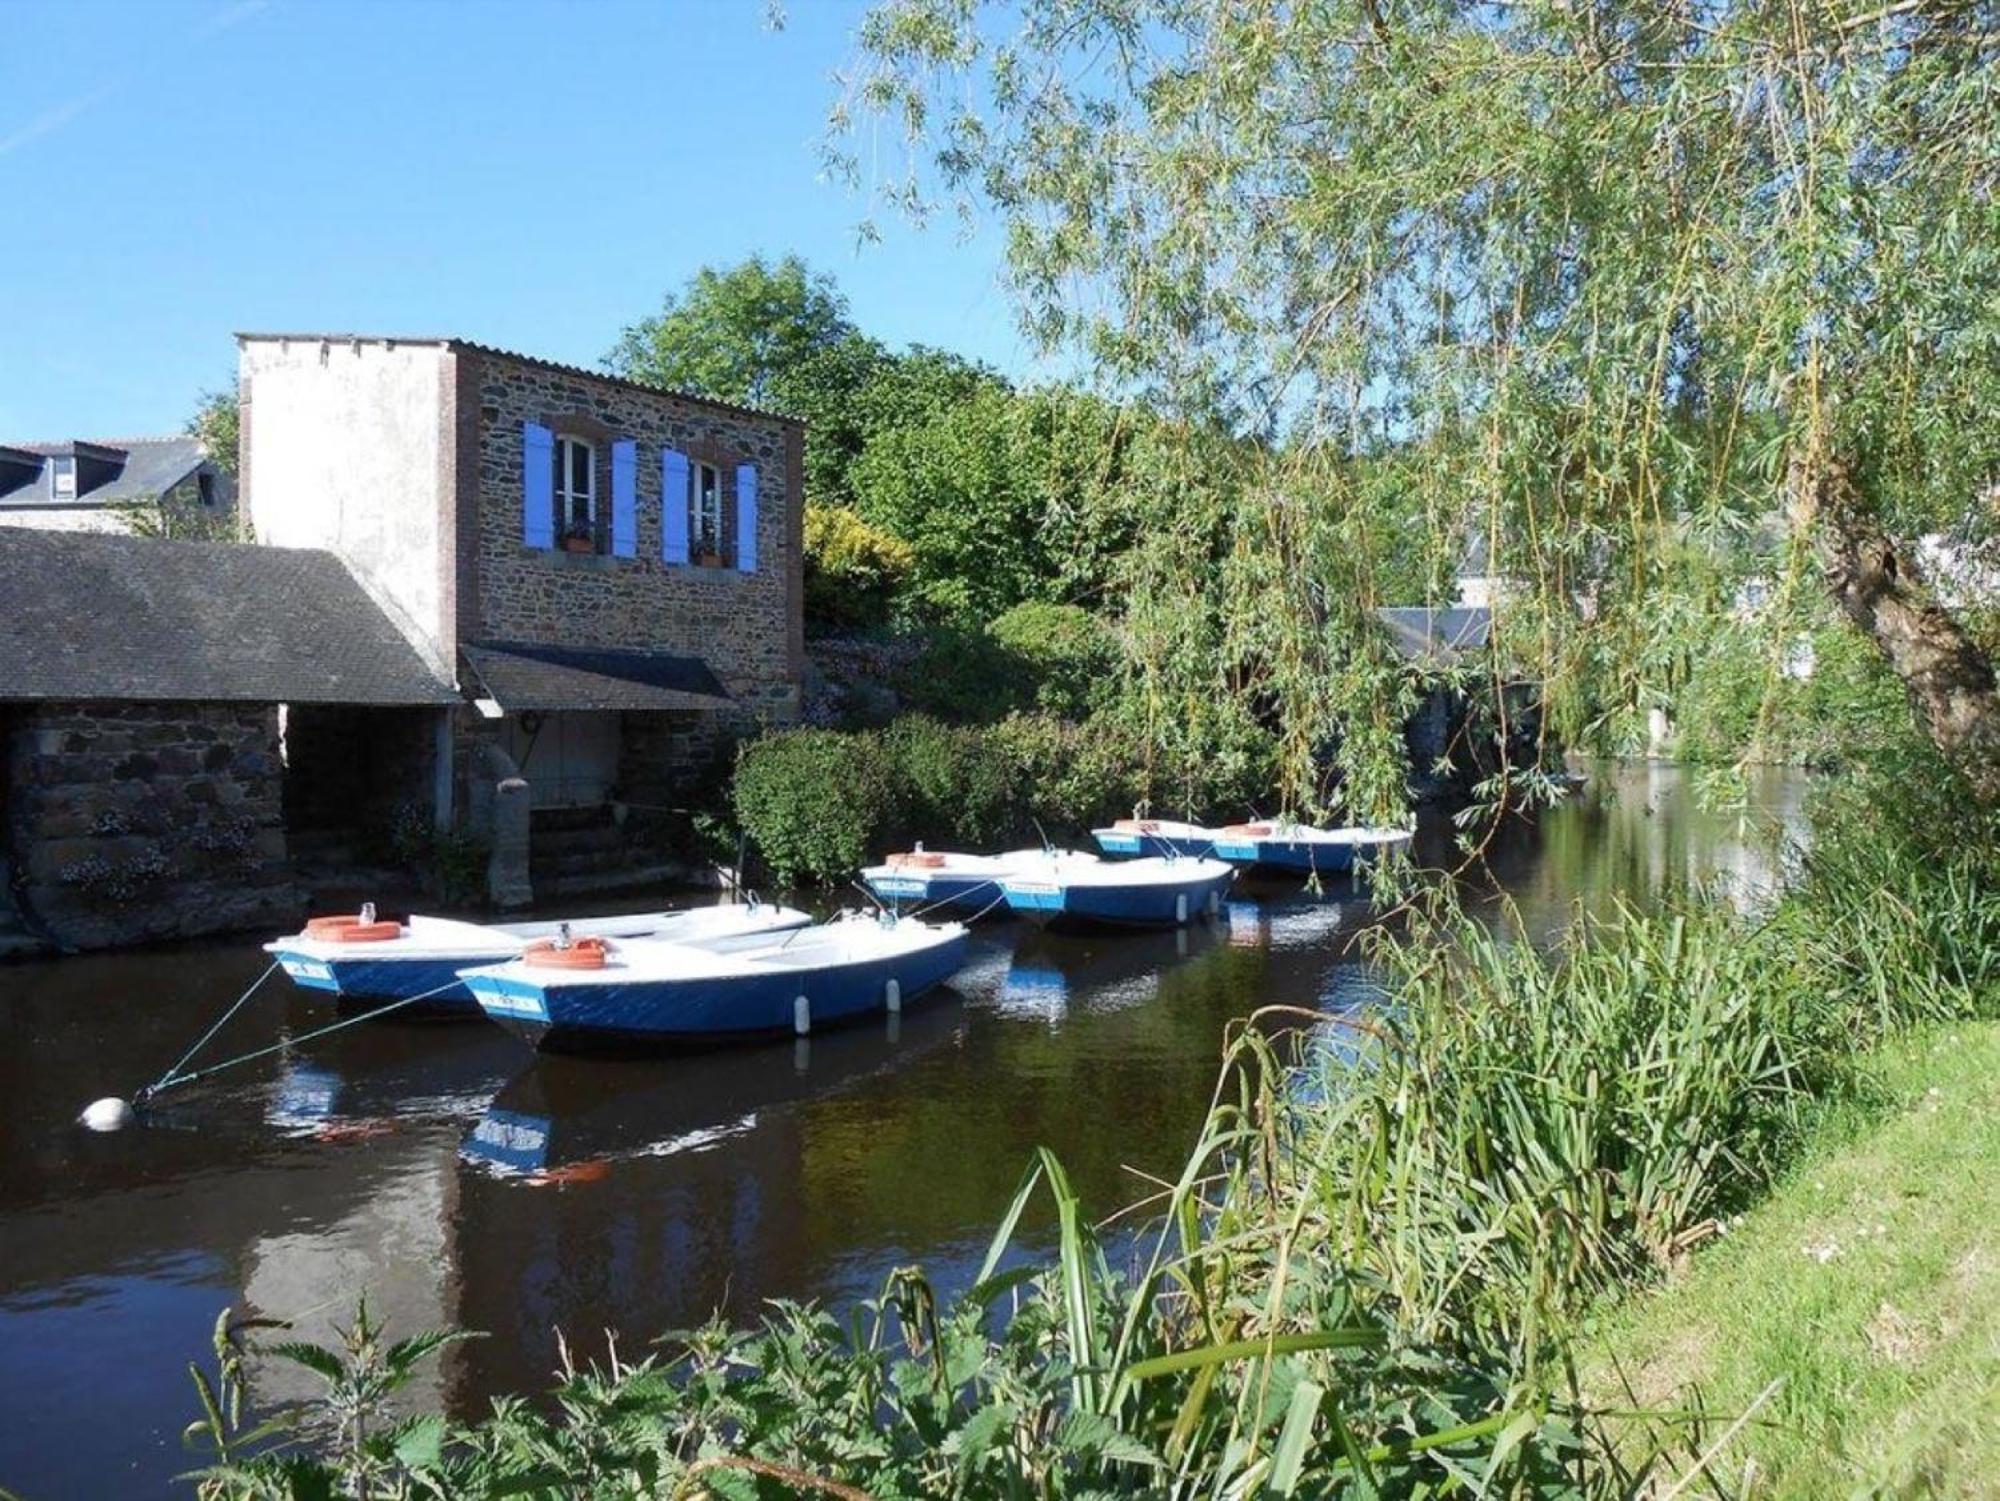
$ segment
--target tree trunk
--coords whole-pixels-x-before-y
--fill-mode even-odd
[[[1797,518],[1810,526],[1831,592],[1847,615],[1873,641],[1904,686],[1915,716],[1940,751],[1961,774],[1977,801],[1988,807],[2000,805],[2000,693],[1989,657],[1908,566],[1865,502],[1844,465],[1824,461],[1796,466],[1791,479]]]

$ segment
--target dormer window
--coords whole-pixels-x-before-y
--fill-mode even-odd
[[[698,461],[692,467],[691,541],[693,555],[719,558],[722,554],[722,491],[720,471],[715,465]]]
[[[557,435],[553,448],[554,476],[553,486],[558,537],[565,541],[574,539],[595,541],[597,524],[595,447],[581,438]]]
[[[74,501],[77,497],[76,460],[72,457],[61,456],[50,459],[50,486],[52,499],[58,501]]]

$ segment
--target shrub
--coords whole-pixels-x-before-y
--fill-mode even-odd
[[[988,752],[1010,767],[1023,794],[1022,823],[1040,826],[1051,838],[1078,834],[1127,811],[1140,794],[1141,748],[1102,719],[1081,726],[1044,713],[1011,715],[985,732]]]
[[[1081,719],[1110,700],[1121,658],[1118,642],[1110,629],[1092,613],[1075,605],[1030,601],[1014,606],[991,623],[987,633],[1000,649],[1026,668],[1032,680],[1035,706],[1066,718]]]
[[[930,631],[925,649],[900,672],[894,685],[902,699],[916,710],[958,723],[990,723],[1013,711],[1033,706],[1037,685],[1030,665],[1002,646],[985,630],[946,626]]]
[[[907,830],[915,837],[976,847],[1008,840],[1020,827],[1020,767],[997,752],[987,735],[978,729],[948,726],[921,714],[899,718],[883,738],[902,784],[904,820]]]
[[[806,566],[804,609],[806,618],[816,624],[843,630],[878,625],[888,620],[895,595],[906,580],[915,560],[913,550],[896,535],[871,524],[848,507],[807,505],[803,525]]]
[[[737,821],[780,882],[843,880],[870,857],[896,822],[898,780],[879,736],[818,729],[798,729],[767,734],[742,746],[731,789]]]

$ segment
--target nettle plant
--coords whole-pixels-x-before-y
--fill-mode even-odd
[[[1314,0],[1293,6],[1177,0],[885,0],[870,13],[833,117],[828,159],[881,204],[923,218],[944,209],[998,220],[1027,331],[1175,418],[1182,480],[1163,489],[1168,523],[1139,529],[1127,566],[1139,677],[1167,704],[1228,692],[1261,704],[1280,725],[1287,797],[1311,805],[1338,779],[1349,802],[1387,801],[1401,786],[1388,713],[1398,681],[1367,616],[1377,604],[1449,600],[1449,579],[1475,540],[1499,583],[1495,666],[1546,683],[1549,727],[1571,740],[1642,713],[1731,604],[1709,566],[1719,557],[1763,573],[1781,594],[1823,589],[1905,684],[1916,721],[1983,803],[2000,802],[2000,701],[1988,657],[1961,617],[1924,589],[1909,542],[1924,533],[1971,545],[1990,535],[2000,452],[1990,419],[2000,388],[2000,244],[1993,193],[2000,154],[2000,24],[1990,3],[1855,0],[1515,0]],[[1780,545],[1753,559],[1741,539],[1774,523]],[[1236,473],[1210,486],[1223,445]]]

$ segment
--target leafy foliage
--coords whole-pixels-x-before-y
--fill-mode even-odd
[[[1081,719],[1112,702],[1123,658],[1117,637],[1097,618],[1078,606],[1026,601],[991,622],[987,633],[1000,648],[1027,665],[1034,678],[1034,706],[1064,718]]]
[[[781,882],[840,880],[867,862],[881,833],[894,824],[898,809],[898,782],[879,736],[804,728],[765,735],[742,745],[732,786],[732,798],[737,820]]]
[[[989,847],[1009,839],[1016,833],[1024,792],[1019,765],[994,754],[987,736],[976,729],[945,725],[924,715],[904,715],[885,733],[884,742],[904,789],[903,822],[919,836],[958,847]]]
[[[1174,0],[1055,0],[1008,10],[951,0],[885,0],[871,12],[832,127],[830,161],[878,199],[922,216],[945,204],[1000,219],[1027,332],[1092,369],[1107,390],[1143,392],[1164,417],[1187,483],[1209,471],[1214,431],[1251,446],[1240,486],[1215,498],[1184,488],[1166,534],[1191,557],[1140,556],[1129,573],[1133,651],[1163,697],[1180,697],[1205,670],[1270,708],[1288,799],[1325,801],[1320,756],[1343,716],[1365,725],[1395,690],[1368,647],[1367,612],[1418,579],[1428,600],[1474,543],[1505,581],[1501,625],[1524,674],[1550,686],[1552,729],[1573,741],[1603,714],[1644,710],[1664,656],[1691,648],[1721,604],[1685,563],[1686,543],[1740,537],[1775,514],[1787,532],[1789,577],[1845,523],[1815,509],[1827,475],[1852,476],[1863,515],[1903,535],[1990,536],[1994,452],[1984,419],[2000,395],[2000,240],[1990,232],[2000,34],[1984,4],[1664,7],[1638,0],[1476,6],[1349,0],[1290,6],[1197,6]],[[1394,788],[1387,736],[1343,736],[1341,796],[1366,803]],[[907,154],[884,158],[882,135],[901,131]]]
[[[805,615],[816,627],[851,630],[882,625],[889,621],[893,602],[914,565],[914,551],[898,537],[869,523],[848,507],[808,504],[804,517],[805,577]]]
[[[200,442],[205,456],[232,479],[238,475],[240,452],[240,418],[238,396],[234,389],[203,392],[194,415],[189,420],[186,431]]]

